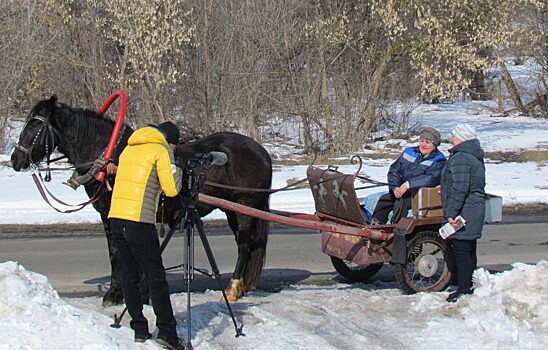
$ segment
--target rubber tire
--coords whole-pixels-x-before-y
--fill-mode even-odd
[[[406,264],[395,264],[395,276],[400,285],[401,289],[407,294],[411,294],[419,292],[437,292],[445,290],[448,286],[452,276],[450,264],[451,266],[452,257],[446,241],[441,238],[438,232],[432,231],[421,231],[414,235],[407,245],[407,255]],[[426,243],[432,244],[439,248],[443,259],[436,262],[443,265],[438,267],[438,271],[442,268],[444,269],[439,273],[439,277],[434,279],[432,283],[426,286],[420,286],[409,278],[408,269],[415,271],[413,252],[416,248],[421,246]]]
[[[340,275],[349,280],[355,282],[365,282],[374,275],[382,268],[383,264],[356,265],[354,268],[349,266],[349,261],[338,258],[339,257],[330,256],[333,265],[335,269]]]

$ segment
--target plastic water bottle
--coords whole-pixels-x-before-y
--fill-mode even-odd
[[[448,222],[439,229],[439,233],[442,238],[445,239],[452,235],[463,227],[464,227],[466,222],[464,218],[463,219],[460,215],[455,218],[457,222],[458,226],[456,227],[453,226]]]

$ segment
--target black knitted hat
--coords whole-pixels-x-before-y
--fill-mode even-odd
[[[180,137],[180,133],[178,128],[177,127],[174,123],[167,121],[169,122],[164,122],[159,124],[157,127],[164,135],[168,143],[177,145],[176,144],[178,143]]]

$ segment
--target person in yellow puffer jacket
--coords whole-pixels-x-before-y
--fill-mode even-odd
[[[130,325],[134,332],[134,341],[143,342],[151,338],[148,326],[148,321],[143,314],[143,306],[139,293],[140,270],[144,272],[149,291],[158,329],[157,344],[172,349],[184,349],[176,333],[176,324],[169,295],[169,290],[161,255],[159,240],[155,225],[156,209],[161,192],[170,197],[176,196],[181,188],[181,171],[174,163],[174,149],[179,139],[179,131],[175,124],[167,121],[156,126],[147,126],[135,131],[128,140],[128,145],[121,154],[116,172],[116,180],[113,190],[109,217],[113,234],[117,245],[118,269],[121,278],[125,304],[132,319]]]

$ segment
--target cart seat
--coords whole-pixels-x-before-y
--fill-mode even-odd
[[[363,197],[359,197],[358,199],[362,212],[367,223],[370,223],[373,217],[374,210],[381,196],[388,193],[386,190],[381,192],[377,192],[367,195]]]
[[[359,203],[354,186],[355,175],[344,174],[332,168],[322,169],[313,166],[309,166],[307,170],[307,175],[311,190],[314,198],[316,214],[321,217],[334,218],[340,219],[361,225],[367,225]]]
[[[373,214],[377,204],[381,196],[388,193],[387,191],[381,191],[383,192],[378,192],[367,195],[364,197],[360,197],[358,198],[366,223],[370,224],[373,218]],[[392,224],[393,211],[389,211],[387,224]],[[412,209],[409,209],[406,216],[408,217],[412,217],[414,213]]]

